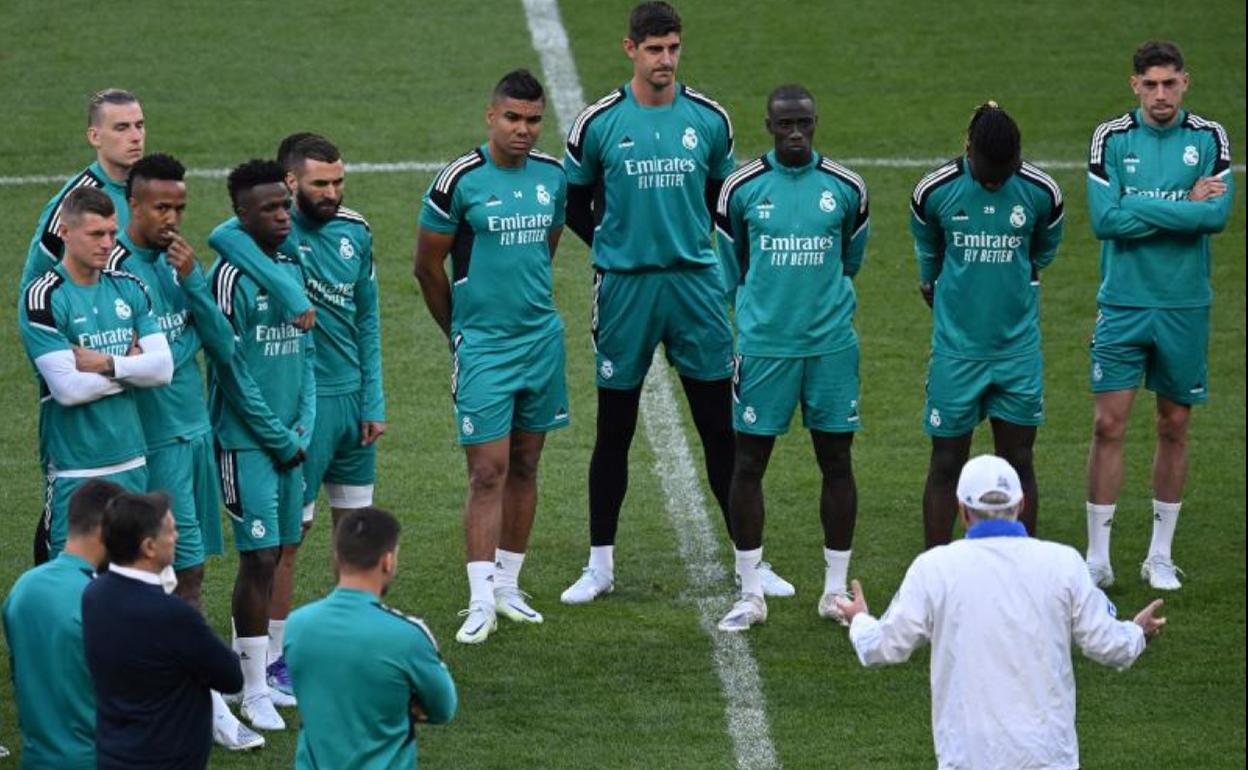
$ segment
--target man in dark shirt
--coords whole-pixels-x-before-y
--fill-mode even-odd
[[[200,614],[178,597],[164,594],[158,575],[173,561],[177,532],[167,496],[124,494],[109,503],[103,520],[103,538],[111,564],[108,571],[92,582],[83,595],[83,630],[86,659],[95,685],[97,710],[96,741],[99,770],[146,768],[179,769],[206,768],[212,742],[210,689],[232,694],[242,688],[242,673],[237,655],[213,633]]]

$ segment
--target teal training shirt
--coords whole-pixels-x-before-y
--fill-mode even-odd
[[[1061,190],[1051,177],[1026,161],[997,191],[989,191],[973,179],[964,157],[944,164],[919,180],[911,200],[911,225],[921,282],[935,282],[932,352],[972,360],[991,360],[1033,353],[1040,350],[1039,309],[1039,272],[1053,261],[1062,237],[1064,216]]]
[[[409,714],[412,702],[418,702],[433,724],[445,724],[453,718],[458,703],[455,685],[432,636],[423,622],[387,607],[372,592],[338,587],[325,598],[295,610],[288,619],[283,651],[292,679],[302,723],[294,766],[302,770],[337,770],[350,767],[371,770],[410,770],[417,762],[416,729]]]
[[[288,459],[299,445],[306,448],[315,420],[315,346],[312,337],[288,322],[283,308],[259,285],[233,265],[225,252],[210,270],[209,280],[219,308],[233,327],[236,339],[236,351],[229,368],[216,363],[210,367],[209,403],[212,422],[218,444],[228,450],[265,450],[281,459]],[[279,250],[270,260],[293,281],[303,286],[303,273],[294,255]],[[232,390],[224,380],[231,377],[238,388]]]
[[[96,767],[94,686],[84,654],[81,605],[82,592],[95,575],[93,566],[82,558],[63,551],[54,559],[23,574],[14,585],[3,606],[3,621],[22,739],[22,769],[92,770]]]
[[[313,307],[302,282],[297,282],[289,272],[274,267],[273,260],[266,254],[243,228],[237,217],[232,217],[214,228],[209,237],[210,248],[260,286],[283,311],[283,319],[292,320]],[[293,256],[299,254],[294,239],[294,227],[290,234],[279,249],[282,253]]]
[[[498,167],[491,158],[488,145],[482,145],[449,164],[434,180],[424,198],[420,227],[439,233],[455,235],[450,254],[452,266],[452,338],[459,338],[478,348],[509,347],[562,331],[563,326],[553,299],[552,257],[547,240],[550,232],[564,225],[567,177],[557,159],[534,150],[522,166],[515,168]]]
[[[73,177],[52,197],[41,211],[35,232],[30,243],[21,279],[21,288],[25,288],[31,281],[47,272],[60,262],[64,251],[64,245],[59,233],[61,204],[68,193],[81,187],[94,187],[105,191],[114,204],[119,231],[124,231],[129,221],[129,209],[125,191],[125,180],[117,181],[107,175],[98,160]]]
[[[95,284],[81,287],[69,277],[63,262],[32,282],[23,292],[19,313],[19,327],[26,352],[32,363],[45,354],[81,346],[117,357],[124,357],[135,340],[161,331],[142,283],[126,272],[103,271]],[[36,374],[40,388],[40,440],[51,470],[87,470],[118,464],[145,455],[146,451],[141,420],[131,388],[87,403],[65,407],[54,399],[42,377]]]
[[[178,442],[193,439],[211,430],[204,392],[204,381],[196,356],[201,347],[199,330],[193,323],[183,291],[163,252],[140,248],[133,243],[127,234],[121,233],[108,263],[108,269],[125,271],[137,277],[146,287],[157,322],[167,338],[173,358],[174,372],[171,383],[164,387],[136,389],[134,395],[142,422],[148,451],[152,452]]]
[[[726,179],[716,205],[717,240],[728,293],[736,295],[737,350],[740,354],[765,357],[802,357],[823,355],[847,348],[857,342],[853,321],[856,299],[852,280],[863,262],[869,231],[869,210],[866,183],[855,173],[815,152],[807,165],[787,168],[770,152],[740,168]]]
[[[677,82],[673,103],[660,107],[640,106],[627,84],[586,108],[572,125],[568,135],[564,164],[570,184],[602,187],[592,251],[594,265],[603,270],[629,272],[671,268],[713,266],[717,262],[711,241],[711,220],[706,201],[706,182],[725,179],[734,169],[733,130],[727,112],[713,99]]]
[[[317,311],[317,319],[312,331],[316,342],[316,372],[318,396],[328,396],[361,393],[362,420],[385,421],[377,280],[371,230],[367,222],[358,212],[341,206],[332,219],[321,223],[308,217],[296,208],[293,213],[294,225],[292,236],[303,269],[308,296]]]
[[[1166,308],[1205,307],[1212,302],[1210,235],[1224,230],[1235,198],[1229,141],[1221,124],[1181,110],[1169,127],[1159,128],[1146,123],[1139,109],[1101,124],[1094,133],[1090,149],[1087,191],[1091,224],[1101,246],[1102,281],[1097,297],[1099,304],[1132,307]],[[1219,177],[1228,186],[1225,194],[1199,202],[1187,199],[1198,178]]]

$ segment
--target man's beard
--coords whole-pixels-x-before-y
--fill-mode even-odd
[[[302,190],[297,190],[296,199],[299,210],[311,218],[321,222],[326,222],[333,218],[341,205],[341,201],[331,203],[327,201],[315,202],[305,195]]]

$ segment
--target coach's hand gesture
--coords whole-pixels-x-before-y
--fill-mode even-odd
[[[861,585],[858,580],[854,579],[851,583],[852,600],[837,597],[836,601],[837,605],[843,616],[847,624],[851,623],[856,615],[863,613],[870,614]]]
[[[1146,642],[1151,640],[1160,634],[1167,622],[1166,618],[1158,617],[1156,613],[1164,605],[1164,600],[1156,599],[1148,605],[1134,618],[1134,622],[1143,629]]]

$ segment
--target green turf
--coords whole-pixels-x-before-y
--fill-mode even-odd
[[[465,475],[450,416],[446,345],[425,312],[409,270],[416,216],[428,174],[352,175],[348,201],[372,221],[381,276],[390,428],[380,456],[378,502],[399,512],[405,525],[400,577],[389,599],[430,622],[460,687],[461,711],[452,726],[418,730],[426,767],[727,767],[734,762],[719,680],[688,589],[650,451],[639,430],[617,558],[617,592],[593,607],[564,608],[556,596],[579,572],[586,546],[585,481],[594,420],[586,250],[569,234],[556,266],[557,300],[567,322],[572,427],[551,437],[544,457],[540,513],[523,581],[547,622],[530,630],[504,626],[484,647],[465,649],[451,640],[466,598],[460,517]],[[88,162],[82,101],[93,89],[120,84],[141,94],[149,123],[149,149],[172,152],[194,167],[222,167],[272,151],[283,134],[304,128],[326,132],[356,161],[447,160],[482,139],[484,98],[495,79],[512,66],[538,67],[519,3],[229,4],[134,2],[104,13],[93,3],[11,1],[5,9],[0,85],[8,126],[0,135],[0,175],[72,172]],[[1095,124],[1130,107],[1129,54],[1148,36],[1173,37],[1186,48],[1193,82],[1188,104],[1227,127],[1240,163],[1245,125],[1245,8],[1227,0],[1196,5],[1103,3],[913,5],[904,3],[745,5],[686,0],[684,79],[719,99],[734,114],[741,160],[766,149],[761,106],[769,88],[801,80],[820,100],[819,146],[835,157],[952,157],[974,104],[995,97],[1019,118],[1028,157],[1079,161]],[[1188,572],[1186,588],[1170,602],[1171,629],[1124,675],[1081,662],[1076,666],[1084,767],[1242,767],[1244,763],[1244,217],[1241,193],[1228,231],[1216,237],[1210,403],[1193,420],[1191,476],[1175,556]],[[796,431],[779,443],[768,479],[768,558],[799,586],[796,599],[772,601],[769,623],[751,632],[778,758],[788,768],[932,766],[925,652],[908,667],[870,673],[859,669],[843,633],[814,616],[822,573],[815,468],[807,437]],[[859,288],[864,427],[855,450],[861,506],[853,569],[879,612],[921,544],[919,509],[927,448],[920,426],[929,313],[918,299],[905,201],[921,169],[862,168],[872,194],[873,234]],[[1043,535],[1082,547],[1084,465],[1092,409],[1085,376],[1099,260],[1086,218],[1081,171],[1055,173],[1067,196],[1067,242],[1045,277],[1043,307],[1049,420],[1037,443]],[[17,275],[38,210],[57,185],[0,186],[0,259],[11,280],[0,282],[0,323],[7,328],[0,377],[0,473],[9,480],[0,527],[0,592],[28,565],[30,529],[42,499],[34,446],[35,395],[13,321]],[[1125,613],[1151,597],[1133,573],[1148,544],[1151,399],[1142,398],[1133,420],[1113,555],[1121,583],[1110,595]],[[562,9],[586,97],[592,99],[629,77],[620,45],[629,1],[575,1]],[[187,230],[206,260],[205,234],[229,213],[221,180],[193,180]],[[325,531],[319,527],[302,556],[296,602],[314,599],[329,588]],[[230,555],[209,564],[208,605],[215,627],[228,630],[228,593],[237,559]],[[293,730],[250,757],[213,754],[213,768],[290,766]],[[8,676],[0,686],[0,743],[19,749]],[[560,143],[552,112],[542,147],[558,154]],[[712,507],[725,565],[731,553]]]

